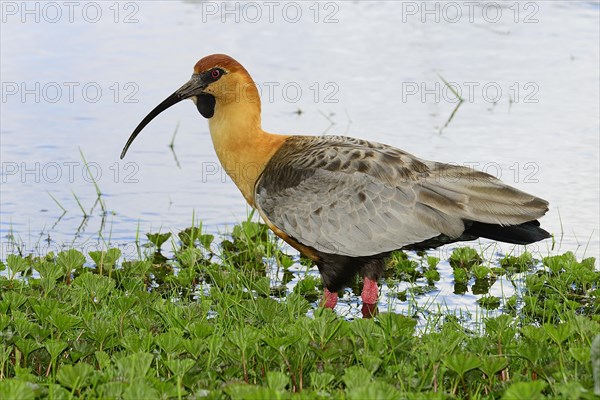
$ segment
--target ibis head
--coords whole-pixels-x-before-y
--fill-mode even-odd
[[[224,109],[231,105],[251,105],[250,110],[255,111],[251,114],[257,114],[260,124],[260,100],[256,86],[248,73],[241,64],[229,56],[222,54],[215,54],[203,58],[196,63],[190,80],[165,99],[151,111],[138,125],[130,136],[121,153],[121,159],[123,158],[132,143],[138,135],[154,118],[167,109],[185,99],[191,99],[195,104],[200,114],[207,119],[213,118],[217,107]],[[225,109],[220,113],[225,115]]]
[[[200,59],[194,66],[192,78],[152,110],[138,125],[130,136],[121,153],[122,159],[132,143],[138,135],[155,117],[168,108],[185,99],[190,99],[194,102],[199,113],[207,119],[213,144],[218,157],[224,169],[234,182],[250,205],[254,207],[254,187],[267,162],[289,136],[285,135],[273,135],[261,130],[261,109],[259,93],[256,85],[244,67],[231,57],[223,54],[214,54]]]

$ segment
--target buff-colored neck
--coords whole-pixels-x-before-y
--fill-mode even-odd
[[[227,101],[217,98],[214,115],[209,120],[209,127],[214,147],[222,166],[240,190],[249,204],[254,207],[254,186],[266,164],[288,136],[270,134],[261,129],[260,103],[257,92],[255,97],[242,93],[242,95]]]

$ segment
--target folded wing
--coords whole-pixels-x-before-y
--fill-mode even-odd
[[[275,226],[300,243],[325,253],[356,257],[372,255],[407,247],[442,235],[449,238],[459,238],[473,222],[506,226],[523,224],[543,216],[549,207],[546,201],[506,185],[491,175],[464,167],[425,161],[393,147],[352,138],[332,136],[314,137],[293,136],[289,138],[269,162],[255,187],[255,202],[262,216]]]

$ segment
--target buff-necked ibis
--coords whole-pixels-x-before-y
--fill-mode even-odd
[[[191,99],[202,116],[207,118],[214,147],[220,162],[250,205],[256,209],[275,234],[315,262],[319,269],[325,287],[324,306],[335,308],[339,292],[358,272],[364,278],[363,299],[363,314],[368,315],[375,310],[378,294],[377,282],[382,273],[386,257],[394,250],[415,250],[433,248],[449,243],[484,238],[515,244],[529,244],[549,237],[549,233],[540,228],[538,220],[549,210],[547,201],[506,185],[491,175],[465,167],[424,160],[388,145],[343,136],[296,136],[273,134],[264,131],[261,126],[261,105],[257,87],[244,67],[228,55],[214,54],[203,58],[195,64],[191,79],[151,111],[133,131],[121,154],[122,159],[132,142],[143,128],[161,112],[184,99]]]

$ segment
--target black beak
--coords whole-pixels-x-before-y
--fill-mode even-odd
[[[125,145],[120,156],[121,159],[123,159],[129,147],[144,127],[163,111],[183,100],[196,96],[201,96],[203,91],[207,86],[203,81],[200,75],[194,74],[190,80],[175,92],[157,106],[140,122],[131,135]]]

